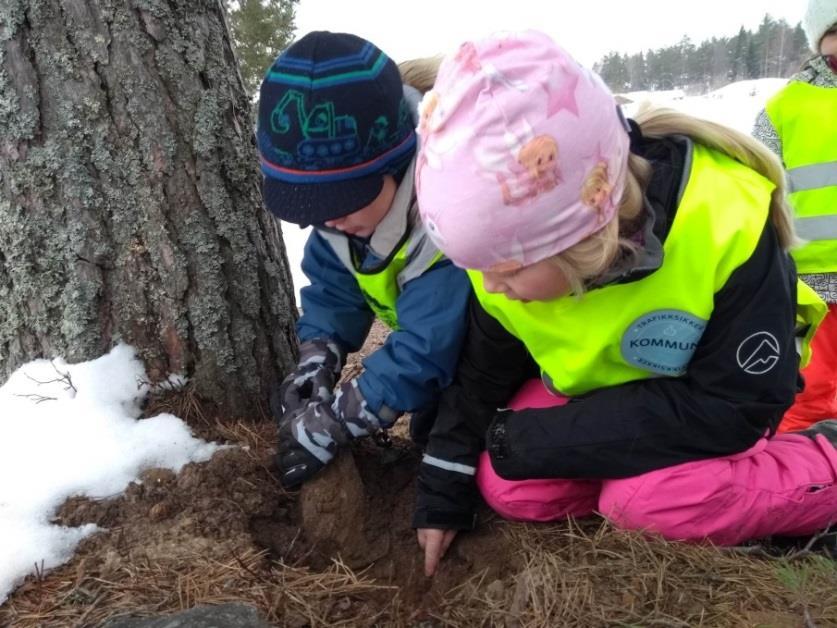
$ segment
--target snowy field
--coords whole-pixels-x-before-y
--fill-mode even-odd
[[[66,528],[50,524],[50,519],[64,500],[77,494],[101,499],[119,494],[147,468],[163,467],[178,471],[185,463],[207,460],[219,446],[193,438],[184,422],[171,415],[161,415],[139,421],[139,403],[148,390],[144,371],[131,349],[122,345],[98,360],[70,366],[59,359],[34,361],[20,368],[0,389],[0,605],[25,575],[54,567],[70,559],[79,540],[96,531],[96,527]],[[705,96],[685,97],[681,91],[625,94],[633,102],[625,107],[629,115],[642,100],[676,108],[691,114],[724,123],[749,134],[756,115],[769,97],[785,83],[781,78],[734,83]],[[299,267],[308,230],[283,223],[283,232],[298,297],[299,289],[307,283]]]

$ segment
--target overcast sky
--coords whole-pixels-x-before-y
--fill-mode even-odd
[[[755,30],[766,12],[793,25],[801,21],[807,0],[637,0],[631,1],[551,0],[422,0],[418,2],[405,2],[397,0],[301,0],[297,9],[297,37],[315,29],[350,32],[369,39],[397,61],[449,51],[466,39],[476,39],[498,30],[537,28],[548,33],[582,63],[590,66],[611,50],[628,53],[671,45],[686,34],[696,43],[713,36],[735,35],[740,26]]]

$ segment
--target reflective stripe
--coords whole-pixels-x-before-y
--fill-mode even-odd
[[[837,239],[837,215],[828,215],[824,216],[801,218],[796,218],[794,224],[796,232],[799,237],[809,241],[817,241]]]
[[[788,169],[787,176],[789,189],[789,193],[822,188],[830,186],[837,186],[837,161],[819,163]]]
[[[476,471],[475,467],[447,461],[425,454],[424,454],[421,462],[446,470],[456,472],[471,476],[475,475]]]

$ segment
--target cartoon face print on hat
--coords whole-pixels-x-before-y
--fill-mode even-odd
[[[519,205],[542,194],[551,190],[561,183],[561,176],[558,164],[558,156],[559,152],[557,141],[549,135],[539,135],[525,143],[517,154],[516,163],[510,165],[510,177],[501,172],[497,173],[497,179],[501,189],[504,205]]]
[[[558,146],[556,141],[548,135],[540,135],[529,142],[521,149],[518,155],[518,163],[528,170],[530,178],[540,186],[548,190],[553,188],[558,182],[560,175],[558,168]]]
[[[607,172],[607,164],[604,162],[598,162],[586,177],[581,190],[581,199],[583,204],[595,210],[597,214],[597,224],[603,223],[605,212],[609,205],[610,197],[613,187],[608,181]]]

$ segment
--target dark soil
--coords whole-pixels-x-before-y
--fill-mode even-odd
[[[40,578],[29,578],[0,610],[0,625],[24,625],[27,610],[34,626],[98,625],[84,621],[84,603],[112,595],[114,588],[134,591],[120,600],[110,599],[115,614],[134,608],[144,615],[151,608],[169,609],[170,600],[160,598],[160,591],[135,572],[138,565],[168,581],[170,570],[181,571],[189,578],[195,577],[188,563],[232,560],[261,551],[265,555],[256,568],[256,577],[275,580],[275,569],[308,567],[311,573],[324,572],[337,560],[369,580],[388,586],[336,605],[333,600],[321,600],[318,616],[338,620],[348,616],[375,617],[388,624],[411,624],[429,615],[449,590],[463,583],[481,569],[488,569],[493,578],[509,565],[510,558],[488,525],[480,533],[463,537],[452,548],[437,578],[423,576],[423,557],[411,525],[415,474],[420,455],[409,440],[396,436],[387,449],[368,441],[356,443],[299,493],[288,494],[278,485],[272,467],[275,431],[271,420],[224,420],[207,407],[192,403],[183,405],[178,412],[201,438],[233,445],[216,453],[207,463],[188,464],[177,474],[165,469],[149,469],[116,499],[92,500],[81,496],[67,500],[54,516],[54,523],[71,527],[93,522],[103,530],[81,542],[71,563]],[[47,601],[65,607],[58,615],[47,614],[37,592],[53,580],[66,599]],[[281,608],[259,609],[278,623],[306,625],[309,621],[285,617]],[[365,352],[384,341],[386,331],[374,329]],[[343,376],[360,372],[359,356],[352,356]],[[151,407],[148,415],[177,408]],[[403,425],[395,433],[407,433]]]
[[[279,626],[490,626],[837,626],[837,566],[814,556],[783,562],[706,548],[661,542],[612,531],[595,519],[579,525],[567,521],[544,527],[502,523],[484,510],[477,531],[457,537],[435,578],[423,576],[423,557],[411,527],[415,472],[421,456],[398,425],[392,447],[382,448],[367,440],[346,451],[298,494],[282,491],[271,468],[276,436],[272,420],[222,416],[186,396],[156,401],[148,415],[168,410],[185,419],[200,438],[231,444],[205,463],[187,465],[177,474],[161,469],[148,470],[118,498],[106,500],[70,499],[56,513],[55,522],[69,527],[93,522],[103,529],[81,543],[73,560],[58,569],[28,578],[0,609],[0,626],[27,628],[99,627],[108,618],[131,614],[160,615],[204,604],[241,602],[255,606],[268,621]],[[382,343],[386,332],[376,327],[365,352]],[[359,356],[353,356],[343,376],[359,372]]]

